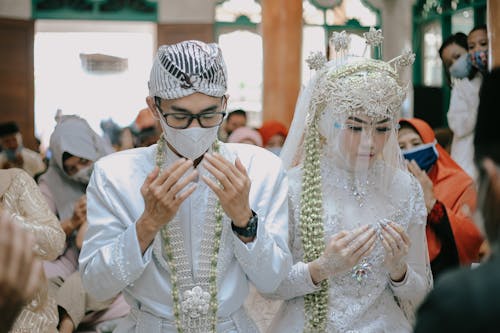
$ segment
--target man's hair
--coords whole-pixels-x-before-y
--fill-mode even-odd
[[[15,134],[20,132],[19,129],[18,125],[15,122],[11,121],[12,122],[8,122],[0,124],[0,137],[3,137],[8,135]]]
[[[246,111],[245,111],[241,109],[238,109],[234,110],[228,113],[227,120],[228,120],[234,115],[240,115],[244,117],[245,117],[245,119],[247,118]]]
[[[497,67],[484,77],[479,96],[479,103],[475,131],[474,144],[475,158],[478,163],[482,158],[487,157],[491,158],[497,165],[500,165],[500,113],[497,106],[500,105],[500,96],[498,92],[498,87],[500,87],[500,67]]]

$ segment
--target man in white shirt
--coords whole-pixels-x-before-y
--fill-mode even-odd
[[[227,79],[225,64],[218,46],[197,41],[187,41],[172,45],[161,46],[155,58],[149,82],[148,106],[161,125],[164,133],[157,145],[115,153],[97,162],[87,191],[89,226],[80,256],[80,269],[86,290],[96,298],[107,299],[122,291],[132,308],[131,313],[115,332],[257,332],[257,328],[242,307],[248,292],[250,280],[260,292],[273,292],[286,276],[291,266],[288,238],[287,180],[280,160],[271,153],[254,146],[217,142],[217,132],[225,114]]]

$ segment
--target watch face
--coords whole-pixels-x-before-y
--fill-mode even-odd
[[[253,215],[249,220],[247,225],[245,228],[241,228],[237,227],[232,224],[232,229],[238,234],[245,237],[255,237],[257,232],[258,220],[258,219],[257,215]]]

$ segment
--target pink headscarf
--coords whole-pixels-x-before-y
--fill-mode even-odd
[[[254,129],[247,127],[239,127],[231,133],[231,134],[228,138],[227,142],[230,143],[245,143],[242,141],[248,140],[252,141],[256,146],[262,147],[263,141],[262,143],[262,138],[258,131]]]

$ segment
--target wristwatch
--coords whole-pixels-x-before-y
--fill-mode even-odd
[[[237,227],[232,221],[231,224],[232,230],[239,235],[244,237],[253,238],[256,236],[257,232],[258,221],[258,217],[254,211],[252,211],[252,217],[249,219],[246,227]]]

